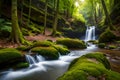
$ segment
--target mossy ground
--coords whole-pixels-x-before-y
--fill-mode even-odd
[[[71,49],[82,49],[86,48],[86,47],[85,43],[81,40],[77,39],[63,38],[58,38],[60,39],[57,39],[56,43],[59,44],[65,45],[66,46]]]
[[[120,80],[120,76],[119,78],[120,74],[119,73],[109,70],[110,65],[109,64],[109,63],[105,57],[102,53],[90,53],[92,54],[88,54],[81,57],[72,62],[67,72],[56,80]]]

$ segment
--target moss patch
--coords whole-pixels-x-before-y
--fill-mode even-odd
[[[47,59],[58,59],[59,57],[58,51],[54,48],[52,47],[34,47],[36,48],[32,48],[31,51],[39,54],[43,56]]]
[[[34,42],[32,46],[33,47],[38,47],[39,46],[46,47],[53,46],[51,45],[55,44],[49,41],[36,41],[38,42]]]
[[[99,39],[99,43],[100,43],[113,42],[116,38],[116,37],[112,31],[108,29],[100,35]]]
[[[100,48],[105,48],[106,44],[104,43],[99,43],[98,46]]]
[[[29,63],[24,62],[20,62],[22,63],[18,63],[16,66],[15,64],[15,68],[19,69],[20,68],[24,68],[29,67]]]
[[[53,45],[53,46],[57,51],[58,49],[58,51],[61,55],[65,55],[71,52],[65,47],[61,45]]]
[[[8,65],[14,63],[20,62],[22,58],[22,54],[17,50],[12,48],[7,48],[5,49],[1,49],[0,52],[0,63],[1,67],[3,65]]]
[[[116,72],[109,70],[109,66],[108,68],[109,63],[105,57],[102,53],[90,53],[92,54],[88,54],[81,57],[72,62],[67,72],[56,80],[104,80],[102,79],[109,80],[118,80],[120,79],[119,75],[120,77],[120,74]]]
[[[67,46],[68,48],[75,49],[82,49],[86,48],[86,47],[85,43],[81,40],[77,39],[63,38],[59,38],[56,42],[57,44],[61,44]]]

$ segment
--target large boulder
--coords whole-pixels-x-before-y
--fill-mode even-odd
[[[21,52],[18,51],[18,50],[11,48],[8,48],[4,49],[0,49],[0,64],[1,66],[0,67],[5,66],[11,64],[18,63],[22,61],[22,57],[23,57],[21,53]]]
[[[101,43],[112,42],[116,39],[116,35],[109,29],[108,29],[100,35],[99,39],[99,43]]]
[[[60,38],[56,40],[56,41],[57,44],[61,44],[66,46],[71,49],[82,49],[86,48],[86,47],[85,43],[81,40],[77,39],[63,38]]]
[[[56,80],[120,80],[120,74],[116,72],[110,70],[110,65],[108,61],[102,53],[98,53],[98,52],[96,53],[92,53],[88,54],[76,59],[71,63],[67,72],[63,75]]]
[[[35,47],[31,49],[32,52],[37,53],[43,56],[47,59],[58,59],[59,57],[58,51],[54,48],[52,47]]]

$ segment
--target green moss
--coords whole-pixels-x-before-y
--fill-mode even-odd
[[[89,40],[91,41],[87,41],[94,44],[98,44],[98,40]]]
[[[71,52],[65,47],[61,45],[53,45],[53,46],[57,51],[58,49],[58,51],[61,55],[65,55]]]
[[[8,63],[12,63],[20,61],[22,57],[21,53],[17,50],[12,48],[8,48],[4,49],[1,49],[0,52],[0,65],[7,64]]]
[[[114,41],[116,38],[116,37],[112,31],[108,29],[100,35],[99,39],[99,43],[103,43],[110,42]]]
[[[20,68],[24,68],[29,67],[29,63],[21,62],[22,63],[17,63],[19,64],[15,65],[15,69],[16,67],[17,69]]]
[[[61,44],[67,46],[69,48],[78,49],[82,49],[86,48],[86,47],[85,43],[81,40],[77,39],[63,38],[58,38],[60,39],[57,39],[56,43],[59,44]]]
[[[19,46],[15,49],[22,51],[26,51],[30,49],[26,46]]]
[[[96,80],[100,80],[100,77],[102,77],[106,79],[107,80],[119,80],[120,78],[120,76],[119,78],[120,74],[116,72],[114,72],[106,68],[105,66],[108,66],[109,63],[105,57],[102,53],[98,53],[99,52],[95,53],[91,53],[83,56],[77,59],[74,59],[76,60],[72,62],[67,72],[56,80],[93,80],[91,79],[94,78]],[[93,77],[90,79],[89,78],[89,77]],[[106,62],[103,62],[104,61]]]
[[[98,46],[100,48],[105,48],[106,44],[104,43],[99,43]]]
[[[53,46],[51,45],[55,44],[49,41],[36,41],[38,42],[34,42],[32,46],[33,47],[38,47],[39,46],[46,47]]]
[[[58,59],[59,57],[58,51],[54,48],[52,47],[34,47],[36,48],[32,48],[31,51],[39,54],[47,58],[48,59]]]
[[[116,49],[118,47],[114,45],[109,45],[109,49]]]

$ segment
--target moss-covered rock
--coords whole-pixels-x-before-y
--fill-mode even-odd
[[[1,49],[0,52],[0,65],[2,66],[11,64],[20,62],[22,59],[22,55],[18,50],[11,48],[7,48],[5,49]]]
[[[20,68],[24,68],[29,67],[29,63],[24,62],[20,62],[22,63],[18,63],[17,65],[13,66],[18,69]]]
[[[100,48],[105,48],[106,44],[104,43],[99,43],[98,46]]]
[[[109,45],[108,48],[111,49],[116,49],[118,47],[114,45]]]
[[[38,47],[39,46],[44,47],[48,47],[53,45],[54,43],[50,41],[37,41],[33,43],[32,47]]]
[[[100,35],[99,39],[99,43],[103,43],[110,42],[114,41],[116,39],[116,35],[110,30],[108,29]]]
[[[58,49],[58,51],[61,55],[65,55],[71,52],[68,50],[69,49],[61,45],[53,45],[53,46],[57,51]]]
[[[86,47],[85,43],[81,40],[77,39],[63,38],[60,38],[56,40],[57,45],[58,44],[61,44],[67,46],[68,48],[75,49],[82,49],[86,48]]]
[[[25,51],[29,50],[29,47],[25,46],[18,46],[16,49],[20,51]]]
[[[119,75],[120,77],[120,74],[116,72],[109,70],[109,67],[107,66],[110,66],[109,63],[105,57],[102,53],[94,53],[96,54],[90,53],[92,54],[88,54],[81,57],[72,62],[67,72],[56,80],[118,80],[120,79]]]
[[[43,56],[47,59],[58,59],[59,57],[58,51],[54,48],[52,47],[34,47],[36,48],[32,48],[31,51],[39,54]]]

